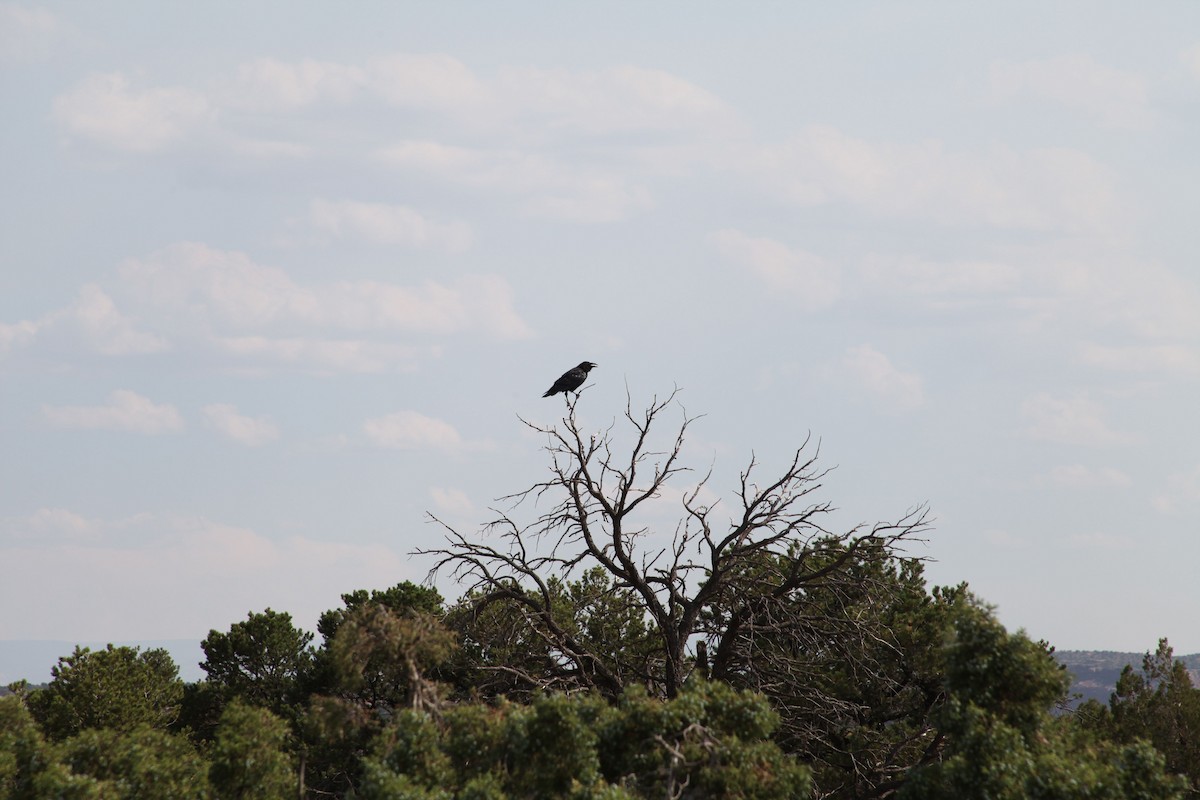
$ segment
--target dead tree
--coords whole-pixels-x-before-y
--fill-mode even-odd
[[[559,425],[524,424],[546,437],[550,478],[503,499],[512,503],[477,539],[444,524],[449,542],[443,547],[419,552],[438,558],[433,570],[450,569],[466,586],[477,609],[501,602],[519,610],[526,625],[551,651],[560,669],[554,680],[532,675],[524,676],[534,684],[596,688],[613,695],[630,683],[647,683],[664,697],[674,697],[693,668],[696,642],[707,641],[707,670],[713,679],[727,679],[753,659],[753,642],[774,629],[811,642],[831,634],[820,646],[827,650],[847,621],[811,620],[800,626],[787,607],[807,591],[861,593],[870,577],[861,568],[862,562],[890,558],[897,545],[922,533],[927,522],[923,507],[910,512],[899,521],[835,533],[822,527],[831,506],[814,498],[825,473],[807,437],[778,476],[760,481],[755,458],[741,474],[734,509],[723,518],[716,503],[707,506],[701,499],[708,475],[683,492],[679,518],[668,543],[641,523],[642,507],[689,471],[680,458],[688,429],[695,419],[685,415],[664,440],[655,431],[668,409],[676,407],[676,390],[664,399],[655,398],[644,412],[636,413],[628,400],[622,425],[628,425],[629,443],[618,452],[617,422],[597,434],[581,430],[574,399],[567,399],[567,413]],[[655,635],[657,675],[627,674],[561,620],[553,605],[554,581],[598,565],[612,578],[612,589],[646,617]],[[515,511],[549,502],[549,508],[519,523]],[[872,634],[858,629],[855,638]]]

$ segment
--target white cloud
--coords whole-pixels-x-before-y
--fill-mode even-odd
[[[1089,237],[1075,237],[1002,248],[992,258],[938,261],[917,256],[873,253],[861,259],[855,272],[855,285],[877,294],[893,308],[896,294],[904,295],[903,301],[934,309],[988,308],[988,316],[979,320],[992,322],[1006,317],[1042,339],[1076,340],[1084,336],[1111,339],[1118,345],[1083,344],[1078,350],[1080,361],[1105,369],[1186,376],[1198,374],[1200,354],[1191,343],[1200,333],[1200,288],[1185,270],[1137,259],[1128,243]]]
[[[496,88],[501,99],[520,113],[542,120],[552,128],[582,132],[590,136],[639,130],[676,131],[686,129],[728,128],[734,123],[733,112],[719,98],[702,88],[668,72],[629,65],[622,65],[596,71],[576,72],[530,68],[508,68],[500,74]]]
[[[1011,533],[1010,531],[998,529],[984,531],[983,537],[992,545],[1006,549],[1022,549],[1029,545],[1027,540]]]
[[[33,340],[38,330],[38,323],[28,320],[24,320],[16,323],[0,323],[0,356],[5,355],[12,350],[25,345]]]
[[[0,324],[0,355],[18,347],[31,345],[35,340],[59,337],[71,339],[85,350],[111,356],[120,356],[160,352],[169,349],[169,343],[161,336],[136,329],[132,320],[120,312],[111,298],[94,283],[82,287],[76,301],[66,308],[52,312],[37,320],[27,320],[12,324]]]
[[[287,140],[233,137],[228,140],[231,151],[237,155],[253,159],[301,159],[310,158],[315,155],[317,151],[313,146]]]
[[[61,428],[121,430],[145,434],[160,434],[182,430],[184,426],[182,417],[174,406],[167,404],[156,404],[147,398],[128,390],[118,390],[111,393],[108,404],[103,406],[56,406],[42,405],[43,418],[52,426]]]
[[[1165,514],[1172,514],[1194,506],[1200,503],[1200,465],[1193,469],[1174,473],[1168,476],[1165,486],[1151,498],[1151,504],[1158,511]]]
[[[895,367],[885,355],[867,344],[848,348],[842,362],[843,369],[857,386],[865,390],[888,409],[896,411],[912,410],[924,404],[923,381],[918,374],[905,372]]]
[[[386,103],[407,108],[422,108],[462,114],[478,113],[487,109],[493,101],[493,92],[463,62],[443,54],[416,54],[398,53],[372,60],[369,64],[367,80],[372,91]]]
[[[421,168],[437,172],[453,172],[461,174],[463,180],[467,180],[496,182],[496,179],[481,175],[480,167],[488,157],[485,151],[425,140],[401,140],[381,149],[376,154],[377,158],[383,162],[396,167],[407,168]]]
[[[1186,49],[1180,53],[1180,61],[1194,79],[1200,82],[1200,44],[1198,44]]]
[[[530,193],[521,204],[521,209],[530,216],[589,224],[615,222],[635,212],[653,207],[651,195],[645,187],[632,183],[624,176],[592,169],[577,170],[564,165],[539,158],[533,158],[535,171],[541,169],[545,185]]]
[[[351,589],[386,587],[406,579],[420,580],[406,557],[380,545],[325,541],[301,537],[273,538],[248,528],[202,518],[159,514],[140,514],[123,521],[86,520],[93,532],[87,541],[39,539],[0,542],[0,563],[24,565],[22,570],[9,571],[0,587],[0,607],[19,607],[22,597],[40,596],[38,617],[9,618],[5,626],[6,638],[115,639],[196,638],[246,617],[247,610],[284,609],[291,613],[297,625],[313,631],[320,612],[340,605],[340,594]],[[164,598],[163,602],[146,603],[147,596]]]
[[[465,516],[474,512],[474,507],[466,493],[459,489],[435,487],[431,487],[429,491],[434,504],[440,512],[461,516]]]
[[[217,250],[198,243],[180,243],[156,252],[144,259],[126,261],[120,273],[137,297],[151,308],[171,314],[197,316],[202,323],[244,329],[291,323],[360,331],[400,331],[446,334],[475,330],[511,339],[528,337],[530,330],[512,307],[512,291],[501,278],[486,275],[464,276],[448,285],[430,281],[415,287],[365,280],[306,286],[296,283],[282,269],[258,265],[244,253]]]
[[[762,280],[771,290],[783,293],[805,310],[814,310],[830,306],[840,294],[839,270],[837,266],[816,255],[792,248],[772,239],[750,236],[735,229],[724,229],[712,235],[711,240],[724,256],[748,268]]]
[[[362,104],[393,115],[396,109],[434,123],[440,135],[496,144],[483,150],[410,141],[371,149],[395,168],[415,170],[470,189],[506,198],[517,212],[532,217],[592,224],[617,221],[654,205],[645,176],[671,170],[672,155],[687,151],[690,164],[708,163],[692,151],[698,142],[724,141],[741,125],[733,111],[712,93],[669,72],[625,64],[591,72],[504,66],[482,75],[448,55],[399,53],[355,63],[259,59],[243,64],[233,78],[203,90],[186,86],[135,87],[123,72],[91,76],[55,99],[56,117],[70,134],[120,151],[149,152],[202,143],[212,152],[226,151],[251,159],[311,158],[343,143],[358,153],[363,143],[315,122],[317,114],[305,111],[326,104]],[[377,239],[412,243],[412,220],[384,228],[377,220],[382,208],[343,208],[339,228]],[[557,138],[613,137],[615,142],[565,158],[553,151]],[[658,135],[649,156],[620,138],[647,132]],[[461,228],[436,233],[455,251],[465,247]],[[428,157],[435,148],[455,152],[452,159]],[[428,219],[420,229],[430,233]]]
[[[108,292],[94,284],[84,285],[74,303],[36,319],[0,324],[0,358],[36,344],[55,358],[90,353],[112,356],[158,353],[178,346],[183,352],[207,351],[237,356],[239,369],[284,364],[317,372],[381,372],[412,369],[420,359],[439,356],[439,343],[404,344],[395,341],[395,335],[444,336],[473,333],[509,340],[528,338],[533,333],[514,307],[513,291],[505,280],[493,275],[463,275],[445,283],[429,279],[413,286],[373,280],[344,280],[326,283],[298,283],[283,269],[257,264],[245,253],[218,250],[199,243],[179,243],[123,264],[115,291],[131,314],[122,313]]]
[[[138,91],[131,89],[128,79],[121,73],[91,75],[54,102],[54,113],[72,134],[94,141],[117,150],[140,152],[153,152],[174,144],[191,134],[198,125],[212,117],[214,111],[203,94],[185,88],[161,88]]]
[[[1188,277],[1163,265],[1146,263],[1124,263],[1108,270],[1097,270],[1092,280],[1102,281],[1105,285],[1092,288],[1098,310],[1112,320],[1121,324],[1139,336],[1157,338],[1180,336],[1194,336],[1200,333],[1200,316],[1195,312],[1200,306],[1200,291],[1194,278]]]
[[[324,102],[343,103],[366,97],[394,107],[447,114],[475,128],[498,131],[522,125],[532,130],[567,130],[595,135],[636,130],[675,130],[723,124],[733,116],[729,108],[717,97],[698,86],[665,71],[624,64],[592,72],[528,67],[501,67],[492,77],[480,75],[460,60],[445,54],[396,53],[352,64],[306,60],[290,62],[262,58],[242,65],[229,89],[222,93],[221,102],[231,107],[262,111],[291,111]]]
[[[351,64],[307,59],[291,62],[263,57],[240,65],[235,75],[204,90],[179,85],[134,90],[124,73],[93,74],[55,101],[57,117],[73,134],[119,150],[149,152],[186,141],[199,126],[211,123],[215,142],[249,155],[246,131],[260,129],[264,117],[289,115],[296,136],[308,137],[315,129],[299,114],[322,104],[368,103],[409,112],[441,115],[468,132],[542,140],[561,132],[592,137],[636,131],[686,132],[706,137],[736,125],[735,114],[715,95],[669,72],[624,64],[593,72],[503,66],[488,75],[478,74],[463,62],[444,54],[396,53]],[[259,155],[278,155],[278,151],[262,150]]]
[[[438,222],[431,220],[412,208],[402,205],[345,201],[333,202],[315,199],[310,205],[310,220],[316,228],[339,238],[361,238],[371,242],[419,247],[433,247],[456,253],[465,251],[470,247],[472,239],[470,227],[462,221]]]
[[[160,352],[169,348],[164,337],[135,329],[131,320],[119,312],[111,298],[96,285],[90,284],[82,287],[78,301],[68,312],[78,323],[85,337],[97,351],[105,355],[124,355]]]
[[[28,62],[48,57],[55,39],[61,34],[61,26],[55,14],[44,8],[30,8],[14,3],[0,3],[0,60],[14,62]]]
[[[1129,443],[1133,441],[1133,436],[1112,430],[1105,421],[1102,407],[1082,393],[1069,397],[1057,397],[1044,392],[1024,401],[1021,410],[1028,423],[1025,433],[1034,439],[1066,444],[1103,446]]]
[[[138,300],[149,306],[173,313],[201,313],[204,317],[239,326],[249,327],[267,324],[283,317],[293,318],[318,313],[319,301],[313,293],[302,291],[281,269],[257,265],[243,253],[217,250],[198,243],[178,243],[153,253],[143,259],[129,259],[121,267],[119,272]]]
[[[984,153],[950,152],[936,139],[909,145],[857,139],[829,126],[810,126],[786,143],[752,149],[742,168],[795,203],[807,206],[846,202],[889,217],[926,219],[948,225],[984,225],[1007,229],[1108,234],[1119,228],[1122,214],[1111,171],[1081,151],[1062,148],[1043,148],[1021,152],[996,144]]]
[[[1026,96],[1049,102],[1088,115],[1106,126],[1138,130],[1150,127],[1156,118],[1150,106],[1144,81],[1136,75],[1103,65],[1086,55],[1064,55],[1051,58],[1014,62],[1002,61],[994,63],[989,70],[992,93],[1004,100]]]
[[[94,522],[74,512],[60,508],[42,508],[25,518],[0,520],[0,529],[5,535],[14,539],[34,539],[42,541],[57,540],[86,540],[94,538],[97,533],[97,527]]]
[[[447,422],[409,410],[403,410],[380,417],[369,419],[363,424],[363,431],[371,442],[381,447],[400,449],[434,449],[446,451],[460,450],[464,443],[458,431]]]
[[[242,336],[217,338],[213,341],[220,350],[249,363],[264,366],[281,363],[309,369],[317,373],[340,372],[363,373],[377,373],[412,370],[420,358],[437,356],[440,352],[439,348],[424,348],[358,339],[326,339],[291,337]]]
[[[648,190],[610,167],[595,167],[582,163],[569,163],[547,155],[518,149],[473,149],[420,140],[404,140],[380,149],[375,156],[383,163],[397,169],[420,171],[461,185],[517,198],[519,210],[527,215],[585,223],[613,222],[653,204]]]
[[[1044,483],[1071,488],[1105,488],[1109,489],[1126,488],[1132,485],[1132,480],[1129,475],[1118,469],[1109,467],[1094,468],[1081,464],[1058,465],[1041,478]]]
[[[351,99],[366,82],[366,72],[362,68],[349,65],[305,59],[299,62],[286,62],[268,58],[261,58],[241,65],[230,87],[220,94],[222,104],[232,108],[263,112],[289,111],[305,107],[321,101],[344,103]]]
[[[1200,286],[1182,270],[1138,258],[1127,247],[1100,239],[1080,238],[1012,248],[1003,259],[1019,270],[1019,283],[1006,302],[1038,328],[1057,328],[1057,333],[1074,340],[1083,330],[1094,336],[1098,330],[1119,341],[1130,336],[1154,341],[1155,348],[1167,340],[1189,340],[1200,334],[1200,316],[1194,312],[1200,305]],[[1093,350],[1085,354],[1097,365],[1116,368],[1119,363],[1129,364],[1132,352]],[[1179,369],[1178,353],[1167,349],[1142,352],[1164,368]]]
[[[259,446],[279,438],[279,432],[275,423],[268,417],[253,418],[240,414],[232,404],[211,404],[204,407],[202,411],[208,425],[229,439],[248,446]]]
[[[1054,312],[1076,323],[1116,325],[1142,338],[1163,339],[1195,336],[1200,333],[1200,317],[1195,311],[1200,305],[1200,289],[1194,279],[1164,265],[1133,259],[1121,252],[1107,253],[1104,248],[1065,245],[1061,248],[1048,248],[1042,253],[1030,252],[1029,274],[1043,283],[1057,304]]]
[[[872,254],[865,259],[861,268],[861,275],[867,283],[878,290],[890,292],[900,292],[923,296],[931,302],[945,302],[953,298],[1000,295],[1010,293],[1021,285],[1022,274],[1015,266],[1004,262],[971,260],[939,262],[908,256]]]
[[[1105,369],[1122,372],[1145,372],[1184,376],[1200,376],[1200,349],[1177,344],[1108,346],[1092,343],[1083,345],[1081,356],[1085,363]]]
[[[1137,547],[1137,542],[1132,537],[1096,532],[1080,534],[1073,534],[1070,538],[1071,544],[1076,547],[1092,549],[1115,551],[1131,550]]]

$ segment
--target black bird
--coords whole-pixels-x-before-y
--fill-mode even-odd
[[[542,397],[549,397],[560,392],[565,393],[577,390],[585,381],[590,370],[599,365],[588,361],[584,361],[574,368],[566,372],[557,379],[552,386]]]

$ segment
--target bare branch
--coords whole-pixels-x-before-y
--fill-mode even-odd
[[[434,516],[446,535],[445,545],[417,552],[434,558],[431,576],[445,569],[463,585],[473,625],[507,610],[502,636],[538,653],[522,663],[482,662],[481,669],[526,688],[595,688],[613,696],[627,686],[640,683],[669,698],[677,694],[694,667],[692,647],[704,653],[700,667],[715,679],[766,693],[784,716],[784,737],[815,764],[843,770],[864,797],[896,777],[885,769],[898,748],[918,759],[930,745],[929,727],[897,728],[901,721],[921,718],[938,700],[938,692],[904,661],[904,644],[888,626],[890,608],[903,606],[901,565],[919,562],[900,555],[909,543],[919,541],[930,525],[926,507],[911,508],[899,520],[835,532],[826,527],[831,505],[817,497],[829,470],[818,465],[819,447],[808,435],[777,474],[760,481],[762,466],[754,454],[736,481],[732,517],[727,526],[701,498],[713,475],[712,467],[682,493],[680,517],[670,530],[659,532],[646,510],[691,468],[681,461],[686,437],[695,420],[678,405],[677,388],[638,411],[628,394],[623,414],[597,433],[584,430],[577,415],[578,396],[567,396],[564,416],[553,426],[521,419],[521,424],[545,437],[550,472],[544,480],[499,500],[506,508],[476,537],[467,537]],[[853,697],[830,678],[831,665],[851,685],[870,686],[879,697]],[[643,632],[634,645],[602,628],[612,618]],[[584,599],[570,597],[597,568],[604,582]],[[678,406],[682,419],[664,435],[658,431],[667,412]],[[863,750],[873,735],[888,744]],[[895,735],[861,733],[895,729]],[[519,523],[519,512],[533,510]]]

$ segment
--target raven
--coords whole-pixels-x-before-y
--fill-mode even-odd
[[[598,366],[592,362],[584,361],[574,368],[566,372],[557,379],[549,390],[542,397],[549,397],[559,392],[566,393],[572,391],[577,391],[586,379],[589,371]]]

